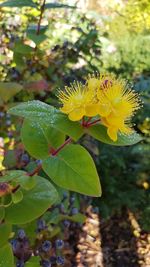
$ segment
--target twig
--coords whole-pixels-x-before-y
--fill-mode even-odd
[[[43,4],[41,6],[41,10],[40,8],[41,11],[38,23],[37,28],[36,34],[39,35],[40,34],[41,22],[42,20],[45,7],[46,0],[43,0]]]
[[[59,152],[60,151],[68,144],[72,142],[72,138],[70,136],[60,147],[51,154],[52,156],[56,156]]]
[[[97,122],[100,122],[100,119],[98,119],[94,121],[87,124],[86,126],[87,128],[92,126],[93,125],[97,124]]]
[[[28,176],[32,176],[38,173],[42,168],[42,164],[41,163],[39,164],[38,165],[31,173],[27,173]]]

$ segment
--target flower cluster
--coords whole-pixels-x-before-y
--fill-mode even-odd
[[[135,112],[140,106],[140,100],[138,94],[129,88],[127,83],[122,79],[117,79],[114,75],[106,74],[97,75],[89,76],[86,80],[85,85],[78,83],[74,83],[69,87],[65,87],[65,91],[59,91],[58,97],[62,104],[62,106],[60,109],[63,113],[68,114],[69,119],[73,121],[78,121],[84,117],[92,117],[99,116],[101,124],[105,125],[107,128],[107,134],[113,141],[117,141],[117,136],[118,132],[125,134],[131,134],[132,130],[130,121]]]

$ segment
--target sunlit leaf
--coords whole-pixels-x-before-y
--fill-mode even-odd
[[[34,122],[25,120],[22,128],[21,135],[23,143],[24,144],[27,151],[34,157],[38,159],[42,159],[47,157],[50,153],[50,148],[56,148],[62,144],[64,142],[65,138],[64,134],[51,127],[52,126],[48,124],[42,125],[37,122]]]
[[[90,135],[97,139],[98,140],[104,143],[116,146],[123,146],[132,145],[137,143],[141,141],[142,139],[142,137],[138,134],[135,132],[129,135],[118,134],[118,138],[116,142],[113,142],[109,137],[107,134],[107,128],[105,126],[101,125],[95,125],[91,127],[86,131],[86,132]]]
[[[57,156],[52,156],[48,158],[43,161],[43,169],[56,184],[66,189],[77,192],[87,195],[94,196],[101,196],[101,188],[98,174],[97,173],[95,165],[90,155],[86,149],[79,145],[68,145],[63,149],[59,152]]]
[[[18,84],[19,83],[9,82],[0,82],[0,99],[5,102],[6,102],[15,95],[23,89],[22,85]]]
[[[37,101],[33,100],[35,101],[30,101],[22,103],[14,107],[9,110],[9,113],[14,115],[21,116],[35,122],[38,122],[39,124],[46,125],[46,124],[50,126],[67,135],[71,136],[74,140],[78,140],[83,134],[83,130],[81,126],[78,122],[73,122],[69,120],[67,116],[63,114],[58,110],[52,106],[51,106],[40,101]]]
[[[58,195],[56,190],[52,184],[50,182],[43,178],[38,176],[35,176],[36,180],[36,186],[32,189],[28,191],[24,190],[22,190],[23,194],[23,200],[16,204],[13,204],[7,208],[6,207],[6,211],[5,220],[13,224],[23,224],[31,221],[37,218],[43,214],[52,204],[54,204],[57,199]]]
[[[10,1],[6,1],[0,4],[0,7],[12,7],[10,8],[17,7],[28,7],[37,8],[37,5],[31,0],[10,0],[12,1],[8,0]]]

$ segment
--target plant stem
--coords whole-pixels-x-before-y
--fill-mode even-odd
[[[40,34],[41,22],[42,20],[45,7],[46,0],[43,0],[43,5],[42,3],[41,7],[40,11],[41,9],[39,20],[38,22],[36,34],[39,35]]]
[[[100,122],[100,119],[98,119],[94,121],[87,124],[86,126],[87,128],[92,126],[93,125],[97,124],[97,122]]]
[[[90,122],[92,118],[90,117],[89,117],[85,124],[85,126],[87,126],[89,122]]]
[[[85,121],[83,116],[82,121],[82,125],[84,128],[85,125]]]
[[[42,164],[41,163],[39,164],[38,165],[31,173],[28,173],[28,176],[32,176],[38,173],[42,168]]]
[[[60,151],[68,144],[72,142],[72,138],[70,136],[60,147],[51,154],[52,156],[56,156],[59,152]]]

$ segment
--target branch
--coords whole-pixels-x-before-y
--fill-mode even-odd
[[[27,173],[28,176],[32,176],[38,173],[42,168],[42,164],[40,162],[37,167],[30,173]]]
[[[96,123],[102,121],[99,119],[96,120],[87,124],[86,126],[87,128],[92,126],[93,125],[98,124]]]
[[[70,136],[62,145],[51,154],[52,156],[56,156],[66,145],[72,142],[72,138]]]
[[[40,34],[41,22],[42,20],[45,7],[46,0],[43,0],[43,4],[41,6],[41,10],[40,8],[41,11],[38,23],[37,28],[36,34],[39,35]]]

